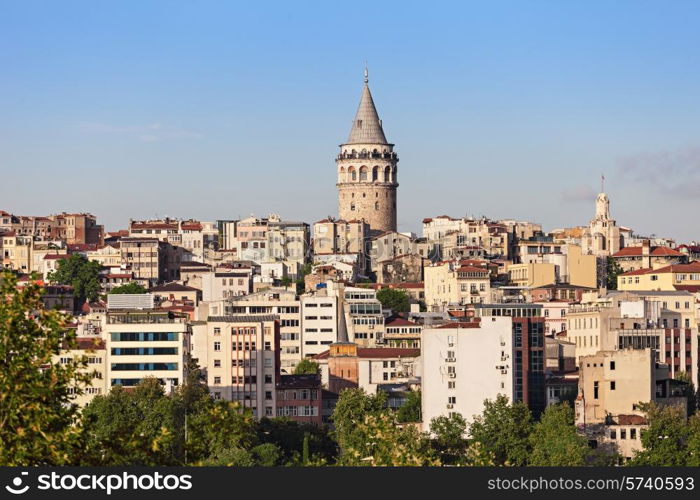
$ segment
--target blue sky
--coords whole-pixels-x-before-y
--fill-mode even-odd
[[[212,220],[275,212],[286,218],[314,221],[337,213],[334,156],[347,135],[360,95],[364,62],[368,59],[371,87],[387,136],[399,152],[399,230],[419,231],[422,217],[444,214],[516,218],[541,222],[547,229],[584,224],[593,216],[593,200],[604,171],[613,217],[640,233],[700,240],[700,98],[699,2],[682,1],[352,2],[116,2],[0,0],[0,208],[23,215],[82,210],[94,212],[111,230],[126,226],[128,219],[167,215]]]

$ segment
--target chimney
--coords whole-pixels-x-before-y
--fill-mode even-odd
[[[642,244],[642,268],[651,268],[650,244],[650,240],[644,240]]]

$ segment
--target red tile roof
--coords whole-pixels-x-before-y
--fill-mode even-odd
[[[471,328],[480,328],[480,321],[465,322],[462,321],[458,322],[453,322],[447,323],[437,327],[439,329],[448,329]]]
[[[400,348],[358,348],[357,350],[358,358],[373,359],[401,358],[412,357],[416,357],[420,356],[420,349]],[[325,351],[313,357],[315,359],[327,359],[330,355],[330,351]]]
[[[645,425],[649,422],[647,420],[644,416],[636,415],[618,415],[613,417],[613,421],[619,425]]]
[[[658,257],[663,256],[674,256],[679,257],[683,255],[682,253],[669,247],[656,246],[650,248],[650,256]],[[643,247],[639,246],[632,247],[625,247],[611,256],[613,257],[641,257],[642,255]]]
[[[387,320],[386,319],[385,326],[388,327],[411,326],[421,326],[416,323],[412,322],[400,317],[395,317]]]

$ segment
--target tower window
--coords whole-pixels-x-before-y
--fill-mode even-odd
[[[352,204],[351,202],[350,209],[351,211],[355,211],[355,206],[354,201]]]
[[[379,202],[375,202],[375,210],[379,210]]]

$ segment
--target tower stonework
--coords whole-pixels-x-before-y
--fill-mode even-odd
[[[364,220],[372,231],[397,231],[397,173],[398,155],[393,151],[394,145],[387,141],[369,89],[367,73],[365,69],[365,81],[359,106],[347,142],[340,145],[340,152],[336,159],[339,212],[340,218],[346,220]]]

